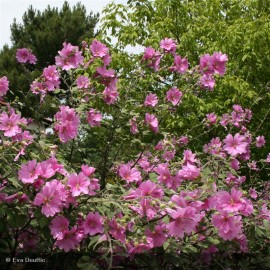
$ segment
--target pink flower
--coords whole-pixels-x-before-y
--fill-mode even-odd
[[[171,102],[174,106],[178,105],[182,102],[180,101],[183,95],[181,91],[179,91],[179,89],[175,87],[174,87],[172,88],[171,89],[167,91],[166,95],[167,101]]]
[[[29,161],[25,164],[22,165],[20,170],[18,172],[18,177],[22,182],[26,184],[27,183],[33,183],[35,179],[37,179],[39,175],[38,173],[37,166],[37,162],[36,160],[33,160]]]
[[[217,115],[214,113],[209,113],[211,114],[206,114],[207,121],[206,125],[209,127],[215,124],[217,119]]]
[[[51,66],[51,65],[46,68],[44,68],[43,73],[44,78],[49,81],[52,82],[57,82],[57,84],[61,83],[59,81],[60,76],[56,68],[56,66]]]
[[[240,168],[240,163],[237,159],[233,159],[230,164],[231,168],[235,170],[239,170]]]
[[[63,236],[63,238],[56,241],[55,244],[55,245],[61,249],[64,249],[65,252],[67,252],[73,249],[75,249],[79,246],[79,242],[77,236],[77,229],[78,228],[74,227],[70,230],[68,230],[64,231]]]
[[[137,195],[142,197],[146,197],[151,196],[149,197],[157,198],[161,199],[163,197],[164,193],[163,189],[157,186],[156,184],[149,180],[146,181],[140,184],[141,185],[137,188],[136,193]]]
[[[123,243],[125,243],[125,235],[126,229],[123,225],[122,227],[119,223],[117,223],[115,219],[112,219],[109,223],[109,233],[117,240]]]
[[[110,105],[115,103],[116,102],[119,95],[119,94],[117,90],[112,88],[106,87],[102,94],[103,96],[103,100],[104,100],[106,104]]]
[[[106,83],[111,81],[111,80],[115,78],[115,73],[113,69],[106,69],[106,67],[104,66],[102,67],[97,67],[96,70],[96,74],[97,78],[99,76],[103,78],[102,83],[106,85]]]
[[[156,95],[151,93],[152,94],[147,95],[145,100],[144,102],[144,106],[155,107],[157,105],[158,101],[158,99]]]
[[[192,154],[194,153],[190,150],[184,150],[183,155],[184,155],[183,160],[183,164],[185,165],[189,164],[194,165],[197,161],[198,163],[198,161],[195,154]]]
[[[260,148],[264,146],[266,142],[265,137],[263,136],[260,136],[256,137],[256,147]]]
[[[130,164],[121,164],[119,167],[119,174],[121,178],[129,183],[132,182],[137,182],[142,180],[140,171],[138,171],[138,169],[134,167],[132,169]]]
[[[200,79],[200,82],[202,86],[202,87],[207,88],[211,91],[211,89],[212,91],[215,85],[215,80],[213,76],[211,75],[205,74],[204,73]]]
[[[223,191],[219,192],[217,196],[218,204],[218,208],[228,212],[236,212],[240,210],[243,207],[242,192],[238,190],[233,187],[231,190],[231,194],[225,191]]]
[[[231,118],[230,115],[226,114],[223,114],[221,120],[220,119],[220,124],[225,127],[231,122]]]
[[[223,157],[225,157],[226,156],[224,152],[223,153],[222,143],[223,142],[221,142],[219,137],[211,139],[210,143],[205,145],[204,146],[204,152],[209,153],[215,155],[219,155]]]
[[[173,195],[171,198],[170,202],[174,204],[176,208],[177,207],[184,208],[188,206],[188,201],[184,198],[188,195],[184,194],[180,194],[182,195]]]
[[[225,240],[233,240],[234,238],[238,238],[242,232],[241,228],[242,226],[241,220],[241,216],[237,216],[229,215],[229,213],[225,211],[222,211],[218,214],[213,215],[212,220],[213,225],[217,228],[218,228],[219,235]]]
[[[44,68],[42,76],[32,82],[31,87],[31,91],[35,94],[41,94],[41,100],[44,98],[48,91],[53,91],[60,86],[60,76],[56,68],[56,66],[49,66],[46,68]]]
[[[89,86],[90,82],[88,77],[84,76],[79,76],[76,81],[76,82],[78,89],[85,89],[89,88]]]
[[[61,216],[57,216],[51,221],[51,225],[49,227],[51,231],[51,233],[54,239],[61,240],[64,238],[65,234],[65,232],[69,230],[69,220],[66,218]]]
[[[33,55],[31,50],[26,48],[21,48],[23,49],[17,49],[16,56],[17,61],[20,63],[25,63],[36,64],[37,59],[35,55],[34,54]]]
[[[177,55],[175,55],[174,58],[174,66],[170,67],[169,70],[172,71],[176,72],[180,74],[181,74],[185,73],[188,68],[188,62],[186,58],[181,58],[181,56]]]
[[[48,90],[46,86],[45,82],[39,82],[36,78],[35,82],[34,80],[30,86],[31,92],[37,95],[38,94],[40,94],[45,97],[45,94],[46,96]]]
[[[63,165],[58,163],[57,159],[54,156],[53,154],[52,157],[46,161],[52,166],[53,171],[54,169],[55,174],[56,172],[61,174],[65,176],[66,174],[67,176],[67,174],[66,170],[65,170]]]
[[[189,234],[196,229],[196,227],[201,218],[200,214],[196,214],[196,209],[192,207],[188,206],[184,208],[177,208],[176,210],[168,209],[167,210],[168,213],[172,219],[172,221],[167,224],[167,230],[168,228],[169,235],[177,237],[182,238],[184,237],[184,233]]]
[[[151,164],[148,159],[148,157],[144,156],[142,156],[138,161],[138,163],[142,169],[146,172],[150,172],[151,170]]]
[[[223,147],[224,150],[228,152],[227,153],[233,156],[236,156],[240,154],[246,153],[247,149],[246,148],[248,145],[247,141],[246,143],[246,138],[238,133],[234,136],[230,134],[229,133],[223,141],[225,144]]]
[[[258,171],[259,169],[257,166],[257,165],[256,161],[251,161],[253,162],[250,162],[247,164],[250,169],[253,170]]]
[[[268,163],[270,163],[270,152],[267,156],[266,161]]]
[[[146,47],[148,48],[145,48],[145,51],[143,56],[142,61],[146,61],[147,62],[147,66],[152,68],[156,71],[160,70],[159,69],[159,66],[161,58],[161,55],[159,51],[154,51],[156,50],[150,47]]]
[[[154,48],[150,47],[146,47],[144,53],[142,60],[152,60],[150,59],[154,58],[156,52]]]
[[[29,203],[29,199],[26,194],[22,194],[21,191],[19,194],[19,192],[8,196],[6,196],[8,195],[4,193],[0,193],[1,200],[9,204],[10,203],[15,202],[13,201],[17,201],[19,203],[25,203],[25,202]]]
[[[41,190],[36,196],[34,201],[33,202],[34,205],[41,206],[42,204],[42,208],[41,212],[46,216],[53,216],[61,211],[63,206],[63,201],[65,201],[66,197],[65,187],[60,181],[56,180],[52,180],[52,181],[46,183],[44,187]]]
[[[200,176],[200,169],[195,166],[188,163],[188,164],[183,166],[177,173],[177,175],[180,179],[181,180],[194,180]]]
[[[236,104],[235,103],[232,107],[235,113],[240,113],[241,115],[244,111],[240,105]]]
[[[158,173],[159,174],[158,178],[157,178],[159,182],[164,184],[168,187],[170,187],[172,186],[173,178],[168,167],[168,166],[167,162],[166,164],[159,164],[155,169],[154,167],[154,171]]]
[[[173,54],[176,50],[176,45],[174,40],[170,38],[166,38],[162,40],[161,40],[160,44],[160,48],[164,49],[165,53],[168,52],[172,52]]]
[[[165,151],[163,155],[162,156],[165,161],[169,161],[173,159],[174,159],[175,153],[176,153],[174,149],[173,151]]]
[[[214,52],[212,60],[213,62],[212,61],[213,68],[215,73],[221,76],[223,76],[225,72],[226,68],[226,64],[228,60],[228,58],[226,54],[222,54],[221,52]]]
[[[100,187],[99,180],[95,178],[91,178],[90,181],[89,190],[88,195],[94,195],[96,194],[95,190],[96,191],[100,190]]]
[[[165,149],[164,148],[163,141],[159,141],[157,145],[155,146],[155,150],[161,151]]]
[[[4,136],[11,137],[21,133],[22,131],[22,129],[17,125],[23,124],[27,124],[26,119],[20,117],[20,115],[16,114],[14,110],[15,109],[10,108],[9,110],[9,114],[5,113],[7,112],[2,112],[0,115],[0,130],[4,131]]]
[[[139,240],[139,242],[133,243],[127,243],[127,245],[128,253],[132,255],[133,254],[143,253],[153,248],[153,238],[148,237],[147,236],[145,240]]]
[[[85,234],[94,235],[98,233],[103,233],[104,230],[103,225],[103,220],[102,216],[98,213],[97,212],[93,213],[91,212],[87,215],[86,219],[83,224],[84,232]]]
[[[131,118],[129,122],[130,126],[130,131],[133,135],[134,134],[138,133],[138,128],[136,120],[136,119],[135,115],[132,119]]]
[[[104,44],[96,40],[93,40],[91,46],[90,44],[90,49],[94,57],[98,57],[102,58],[106,56],[106,54],[107,56],[109,51],[108,48]]]
[[[182,145],[187,145],[189,141],[188,137],[186,136],[181,136],[178,141],[179,144]]]
[[[145,234],[148,237],[153,239],[153,247],[161,247],[163,245],[167,238],[167,232],[166,225],[164,224],[158,225],[160,224],[156,225],[155,226],[153,231],[152,231],[148,228],[146,229]]]
[[[82,53],[77,46],[73,46],[69,43],[64,42],[63,45],[63,49],[60,51],[58,51],[59,54],[60,55],[55,57],[56,63],[56,65],[62,67],[63,70],[70,70],[70,69],[79,67],[80,64],[82,64],[84,59],[82,55],[81,56]]]
[[[51,163],[50,160],[45,160],[47,161],[43,161],[37,164],[37,168],[36,170],[39,176],[40,177],[47,178],[47,179],[52,177],[56,172],[53,168]]]
[[[208,54],[203,55],[200,59],[200,71],[206,75],[211,75],[215,73],[221,76],[223,76],[225,72],[226,68],[226,64],[228,60],[228,58],[226,54],[222,54],[221,52],[213,52],[215,53],[211,56]]]
[[[156,209],[153,206],[150,199],[148,199],[144,198],[140,200],[139,206],[132,205],[128,207],[137,213],[143,218],[145,216],[146,216],[148,221],[156,217],[157,213]]]
[[[102,114],[98,111],[94,110],[96,109],[91,108],[87,114],[87,121],[91,127],[98,126],[100,126],[100,123],[102,119]]]
[[[33,186],[36,191],[38,191],[45,183],[45,181],[41,178],[39,178],[35,180],[32,186]]]
[[[159,127],[158,120],[155,115],[147,113],[145,115],[145,121],[149,126],[151,130],[155,133],[157,133],[159,131]]]
[[[244,253],[247,253],[249,251],[249,247],[247,238],[244,234],[240,234],[242,235],[238,236],[236,240],[238,241],[240,247],[240,251]]]
[[[32,229],[27,229],[29,230],[25,230],[20,233],[19,236],[18,240],[19,246],[25,252],[32,252],[37,249],[38,237],[39,239],[37,232]]]
[[[96,169],[94,167],[90,167],[87,165],[81,165],[81,169],[83,174],[87,177],[89,177],[94,173]]]
[[[108,66],[111,62],[111,56],[108,54],[103,57],[102,58],[102,59],[104,66]]]
[[[247,216],[251,215],[253,212],[253,205],[251,201],[245,198],[242,198],[242,207],[239,212],[244,215]]]
[[[82,194],[88,194],[88,187],[90,184],[89,178],[87,178],[82,172],[78,175],[75,173],[71,174],[68,178],[67,186],[69,186],[73,197],[76,197]]]
[[[15,142],[20,142],[25,144],[26,145],[31,144],[32,140],[33,142],[33,137],[30,133],[29,131],[24,131],[20,133],[15,135],[16,136],[12,136],[12,141]],[[29,122],[25,119],[21,119],[21,123],[24,124],[28,124],[31,122]]]
[[[200,57],[200,69],[203,74],[205,74],[210,75],[214,73],[213,62],[213,57],[208,54],[206,54]]]
[[[76,137],[78,132],[78,129],[80,122],[79,116],[77,116],[74,109],[67,106],[60,106],[60,111],[55,114],[55,118],[57,122],[55,125],[55,129],[58,133],[61,141],[65,143],[70,140]]]
[[[4,76],[0,78],[0,97],[6,95],[9,88],[9,82],[6,76]]]

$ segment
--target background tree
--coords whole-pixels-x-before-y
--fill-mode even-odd
[[[10,88],[13,92],[20,100],[21,104],[25,103],[24,108],[21,108],[24,115],[29,116],[33,118],[37,118],[39,113],[43,113],[48,114],[51,110],[46,105],[47,101],[50,103],[55,102],[49,95],[41,107],[39,104],[39,98],[31,96],[29,100],[29,84],[36,78],[41,75],[42,69],[55,63],[55,57],[62,47],[62,43],[66,41],[72,44],[78,44],[85,39],[95,37],[95,27],[98,21],[99,15],[91,12],[87,15],[86,9],[80,2],[71,8],[65,1],[61,9],[53,8],[49,6],[42,12],[35,10],[32,6],[24,13],[22,23],[18,23],[15,19],[11,27],[11,36],[12,46],[9,48],[6,44],[0,52],[0,77],[5,75],[9,77],[10,83]],[[15,56],[17,49],[23,47],[30,48],[36,56],[38,60],[36,65],[21,65],[17,63]],[[28,76],[25,76],[25,69],[28,73]]]
[[[229,60],[225,78],[221,80],[217,79],[215,89],[211,95],[202,91],[196,96],[186,96],[190,101],[179,107],[177,116],[168,122],[168,126],[176,130],[180,135],[193,122],[193,128],[189,135],[195,138],[194,145],[198,144],[197,135],[203,133],[201,123],[207,113],[214,111],[220,114],[225,113],[234,104],[239,104],[246,108],[252,109],[254,122],[252,130],[257,135],[269,133],[269,104],[270,99],[269,88],[270,35],[269,28],[270,9],[268,1],[260,0],[251,1],[245,0],[206,0],[202,1],[196,0],[174,0],[170,1],[162,0],[138,0],[136,1],[128,1],[128,5],[117,5],[112,3],[106,7],[101,31],[106,32],[109,24],[111,33],[118,41],[118,47],[122,49],[129,45],[153,46],[158,49],[160,39],[167,37],[174,38],[178,43],[178,47],[181,56],[188,58],[190,66],[194,65],[200,55],[220,51],[228,55]],[[265,157],[269,150],[268,146],[261,152]],[[210,132],[210,136],[219,136]],[[262,122],[268,122],[262,127]]]

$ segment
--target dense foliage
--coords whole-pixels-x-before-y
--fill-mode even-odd
[[[180,56],[187,57],[191,65],[195,65],[199,56],[206,53],[212,53],[216,51],[221,51],[227,54],[230,59],[225,79],[217,80],[218,89],[210,95],[205,95],[203,99],[191,98],[184,110],[190,117],[186,117],[179,107],[176,119],[168,124],[181,132],[190,126],[191,121],[195,126],[201,122],[205,114],[212,110],[223,114],[235,103],[253,110],[254,123],[251,128],[254,132],[260,130],[265,134],[269,132],[269,85],[270,39],[269,24],[270,18],[269,1],[265,0],[206,0],[202,1],[190,0],[186,1],[180,0],[139,0],[137,1],[128,1],[127,5],[113,3],[107,6],[104,13],[102,32],[109,33],[116,39],[119,48],[123,48],[128,45],[137,45],[158,47],[160,39],[170,36],[179,42],[177,46]],[[200,130],[194,129],[194,135]]]
[[[48,64],[31,40],[20,43],[20,47],[4,48],[7,63],[16,63],[17,75],[28,79],[28,84],[23,82],[21,93],[13,89],[14,69],[0,75],[0,251],[6,259],[5,269],[16,269],[20,258],[27,268],[52,269],[56,268],[77,269],[269,269],[270,214],[269,179],[270,152],[268,139],[269,119],[269,45],[269,8],[266,1],[247,1],[219,0],[189,1],[137,0],[128,2],[127,6],[111,4],[107,6],[100,36],[103,43],[92,37],[93,31],[80,43],[63,38],[61,45]],[[143,53],[135,55],[123,51],[125,45],[145,45]],[[105,35],[109,25],[118,42],[117,47],[109,49],[110,37]],[[41,264],[24,262],[25,253],[34,260],[38,257],[46,258]],[[20,26],[13,24],[14,37],[20,37]],[[27,36],[31,31],[26,22],[21,31]],[[63,29],[69,28],[63,23]],[[37,66],[43,62],[45,66]]]
[[[211,110],[199,127],[200,131],[196,138],[190,137],[192,126],[180,134],[166,125],[177,116],[177,108],[183,106],[193,95],[201,99],[215,91],[215,81],[226,72],[227,55],[220,52],[200,56],[198,65],[190,67],[187,59],[179,56],[175,40],[168,38],[161,40],[159,50],[147,46],[137,69],[126,79],[109,67],[114,65],[106,45],[94,39],[90,44],[83,41],[81,49],[65,42],[55,58],[55,64],[44,68],[42,75],[33,81],[27,94],[40,96],[41,104],[52,91],[61,102],[50,124],[50,130],[42,130],[40,125],[31,131],[31,119],[24,118],[17,109],[17,101],[6,102],[5,97],[9,90],[9,79],[5,76],[0,78],[1,110],[0,119],[1,141],[1,221],[0,225],[1,241],[1,251],[11,258],[6,268],[11,269],[22,252],[38,252],[40,256],[50,256],[43,268],[53,268],[51,259],[60,250],[67,252],[74,251],[73,255],[66,258],[69,269],[112,269],[116,267],[158,269],[188,268],[217,269],[221,263],[225,267],[245,268],[265,265],[267,270],[270,213],[269,208],[269,183],[261,180],[261,174],[268,174],[270,156],[261,155],[260,161],[254,159],[256,151],[264,148],[266,141],[263,134],[255,138],[247,127],[252,119],[252,111],[235,103],[228,114],[218,115]],[[23,64],[35,65],[37,58],[28,48],[17,49],[16,60]],[[191,145],[196,140],[196,153]],[[257,254],[255,258],[244,254]],[[67,88],[59,88],[63,82]]]

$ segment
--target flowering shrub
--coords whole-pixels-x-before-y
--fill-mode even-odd
[[[252,114],[250,110],[235,104],[231,111],[220,116],[210,111],[201,122],[202,133],[198,137],[212,135],[205,145],[198,143],[195,151],[189,146],[194,138],[189,137],[189,129],[180,134],[168,127],[168,122],[191,94],[200,97],[200,93],[214,90],[216,76],[224,76],[228,57],[220,52],[201,56],[198,66],[190,68],[187,59],[177,54],[177,46],[173,39],[166,38],[160,42],[160,49],[146,48],[138,70],[127,80],[108,66],[113,63],[106,45],[94,39],[89,47],[85,41],[81,49],[66,42],[56,59],[55,65],[45,68],[41,76],[31,84],[30,92],[41,97],[41,102],[46,102],[46,95],[52,95],[59,100],[58,110],[45,131],[41,131],[42,119],[34,130],[30,128],[34,120],[22,118],[15,101],[5,102],[5,96],[8,91],[8,81],[7,76],[0,78],[1,111],[0,116],[1,144],[1,184],[0,189],[1,217],[0,230],[2,250],[9,253],[13,257],[21,251],[46,250],[51,253],[61,250],[65,252],[73,251],[88,252],[78,262],[78,267],[82,269],[86,264],[101,268],[112,268],[118,265],[128,266],[147,255],[163,254],[161,261],[165,268],[180,265],[172,261],[168,255],[179,261],[187,254],[196,253],[197,260],[191,262],[194,268],[202,262],[211,265],[211,257],[246,253],[255,251],[268,245],[270,214],[269,206],[269,183],[260,179],[270,159],[270,155],[253,161],[253,149],[263,148],[267,142],[262,134],[254,139],[248,129]],[[35,58],[28,49],[19,49],[16,56],[21,63],[34,63]],[[147,85],[148,76],[160,86]],[[138,93],[138,85],[148,86]],[[27,240],[31,234],[31,243]]]

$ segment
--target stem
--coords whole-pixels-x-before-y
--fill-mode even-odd
[[[131,169],[135,167],[135,166],[138,162],[142,156],[147,147],[146,145],[145,145],[139,156],[135,162],[131,167]]]
[[[70,165],[72,165],[72,158],[74,150],[75,139],[73,139],[72,142],[71,149],[70,153],[69,160]]]
[[[109,250],[110,254],[109,265],[108,269],[110,269],[108,270],[112,269],[113,257],[113,251],[111,238],[109,234],[110,233],[106,233],[107,238],[109,242]]]
[[[107,140],[105,141],[108,141],[107,145],[104,152],[103,153],[103,164],[101,174],[101,189],[104,189],[105,187],[106,182],[106,178],[108,171],[107,165],[109,158],[109,153],[111,149],[112,142],[116,139],[114,138],[115,130],[115,119],[114,117],[113,121],[110,134],[109,135]]]
[[[13,264],[13,258],[15,258],[17,246],[18,244],[18,240],[19,234],[18,230],[16,230],[14,238],[15,240],[14,246],[10,254],[10,263],[9,261],[6,267],[6,270],[12,269],[13,267],[12,268]]]

